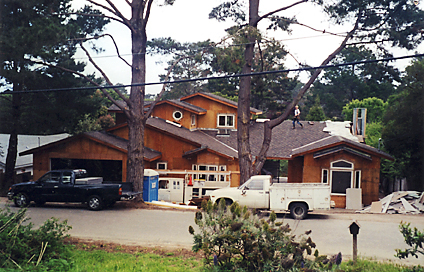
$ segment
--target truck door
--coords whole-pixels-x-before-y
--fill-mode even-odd
[[[52,171],[47,173],[38,180],[38,183],[35,188],[35,194],[41,199],[48,202],[55,202],[60,201],[60,197],[58,193],[58,191],[60,183],[61,173],[58,171]]]
[[[61,202],[76,202],[83,201],[82,197],[81,192],[77,187],[75,187],[72,181],[73,173],[72,171],[62,171],[61,181],[57,190]]]
[[[265,209],[269,208],[269,192],[265,190],[264,185],[264,179],[252,179],[242,188],[241,193],[242,194],[240,198],[239,204],[242,206],[246,205],[248,207],[260,209]]]

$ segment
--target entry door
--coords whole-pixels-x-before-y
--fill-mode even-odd
[[[352,178],[352,171],[334,171],[333,169],[332,173],[331,188],[331,193],[338,194],[346,194],[346,190],[347,188],[351,188]]]

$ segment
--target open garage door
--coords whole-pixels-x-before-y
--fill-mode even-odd
[[[122,182],[122,161],[114,160],[98,160],[76,159],[67,159],[51,158],[51,170],[66,169],[86,169],[89,176],[96,176],[103,177],[103,181]]]

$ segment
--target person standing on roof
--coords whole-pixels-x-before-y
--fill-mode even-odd
[[[301,112],[300,111],[298,105],[296,105],[294,111],[293,127],[293,129],[295,129],[295,125],[296,121],[303,129],[303,125],[300,123],[299,118]]]

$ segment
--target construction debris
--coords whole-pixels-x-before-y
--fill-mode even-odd
[[[401,214],[417,214],[424,213],[424,192],[410,191],[399,191],[391,194],[378,201],[374,202],[370,205],[359,211],[359,213],[378,213]]]

